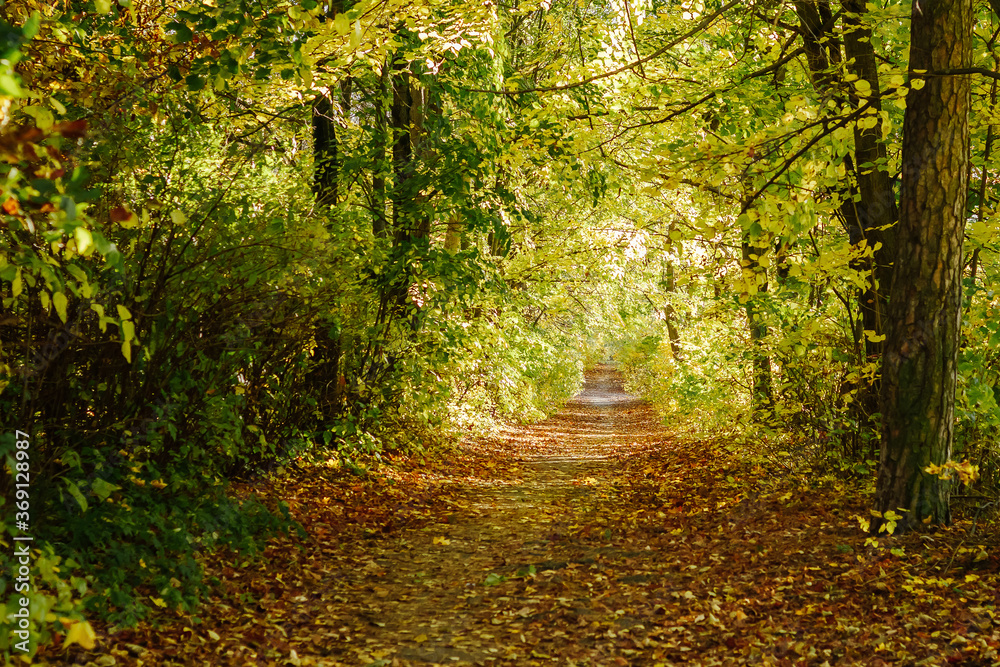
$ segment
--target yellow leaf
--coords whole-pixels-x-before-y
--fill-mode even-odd
[[[94,649],[96,644],[96,634],[89,622],[85,621],[79,621],[70,626],[63,642],[63,649],[76,642],[85,649],[90,650]]]
[[[89,256],[93,251],[93,242],[91,232],[85,228],[81,227],[77,227],[74,231],[74,235],[77,245],[77,251],[84,256]]]
[[[167,608],[167,603],[161,598],[155,598],[150,596],[151,601],[157,606],[163,608]]]
[[[123,228],[130,229],[136,228],[140,226],[142,222],[138,216],[133,212],[125,219],[120,221],[119,223]],[[148,212],[147,215],[148,218]]]
[[[414,641],[418,643],[422,643],[427,641],[429,637],[425,634],[420,634],[414,638]]]
[[[117,305],[117,311],[119,316],[122,320],[126,320],[131,319],[131,315],[128,309],[121,305]]]
[[[129,342],[135,337],[134,330],[134,323],[126,320],[121,323],[121,325],[123,336],[125,342]]]
[[[131,350],[129,342],[122,342],[122,351],[123,355],[130,364],[131,362]]]
[[[350,23],[345,13],[339,13],[334,20],[334,27],[338,34],[342,36],[347,34],[350,29]]]
[[[35,119],[37,127],[42,130],[45,131],[49,130],[54,124],[54,117],[51,111],[44,107],[38,106],[30,106],[24,108],[24,112],[31,116]]]
[[[62,322],[67,322],[67,298],[64,293],[58,292],[52,295],[52,301],[58,315]]]
[[[451,541],[443,536],[439,536],[434,538],[433,539],[433,543],[437,545],[449,545]]]
[[[208,634],[209,638],[213,640],[214,641],[219,641],[221,637],[220,636],[220,635],[215,632],[211,630],[209,630],[207,634]]]

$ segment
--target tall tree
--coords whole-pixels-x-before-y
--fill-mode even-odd
[[[947,71],[970,67],[972,47],[972,0],[925,0],[914,4],[911,16],[910,85],[904,122],[902,154],[903,161],[898,247],[888,308],[887,336],[883,357],[882,405],[884,418],[875,507],[882,512],[904,510],[896,530],[950,521],[949,482],[925,471],[929,465],[948,462],[952,447],[961,305],[962,252],[968,179],[970,83],[966,75],[949,75]]]

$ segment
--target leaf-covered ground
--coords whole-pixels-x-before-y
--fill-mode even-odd
[[[274,539],[262,562],[220,559],[208,564],[217,592],[196,615],[161,618],[163,626],[104,632],[98,651],[62,654],[61,660],[105,665],[476,665],[837,664],[933,664],[1000,665],[1000,538],[995,527],[965,516],[948,529],[868,544],[857,517],[867,517],[867,500],[834,483],[806,487],[763,483],[764,471],[740,464],[711,442],[683,442],[670,439],[649,407],[625,393],[613,368],[601,366],[589,375],[585,390],[552,419],[465,446],[449,461],[401,461],[381,475],[360,479],[338,469],[320,468],[263,491],[287,500],[309,536]]]

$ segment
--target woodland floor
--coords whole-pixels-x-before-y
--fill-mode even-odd
[[[218,582],[215,593],[196,614],[162,618],[163,626],[101,632],[97,651],[62,654],[62,660],[100,665],[442,665],[899,664],[1000,665],[1000,540],[996,526],[961,518],[950,528],[869,545],[856,517],[867,517],[867,500],[836,483],[765,482],[763,469],[737,464],[718,442],[672,440],[649,406],[623,391],[618,373],[604,365],[589,373],[585,390],[547,421],[462,446],[450,461],[404,460],[377,475],[360,478],[331,467],[269,487],[264,495],[286,499],[310,536],[276,538],[261,561],[216,559],[206,565]]]

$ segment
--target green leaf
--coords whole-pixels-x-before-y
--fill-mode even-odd
[[[66,482],[68,493],[77,501],[81,508],[82,512],[86,512],[88,508],[88,503],[78,487],[74,482],[66,480]]]
[[[187,42],[191,40],[193,36],[191,29],[183,23],[177,21],[166,24],[166,30],[174,32],[173,42],[178,44]]]
[[[0,95],[11,97],[20,97],[23,93],[16,78],[12,74],[4,73],[0,75]]]
[[[40,27],[41,19],[40,13],[36,11],[32,15],[22,26],[22,35],[26,40],[30,40],[37,34]]]
[[[490,573],[486,578],[484,582],[484,586],[495,586],[501,584],[505,579],[505,578],[495,573]]]
[[[107,499],[112,493],[120,489],[121,487],[110,483],[101,478],[97,478],[91,485],[92,491],[103,501]]]
[[[91,231],[91,236],[97,251],[106,256],[115,249],[115,245],[107,240],[100,232],[95,231]]]

